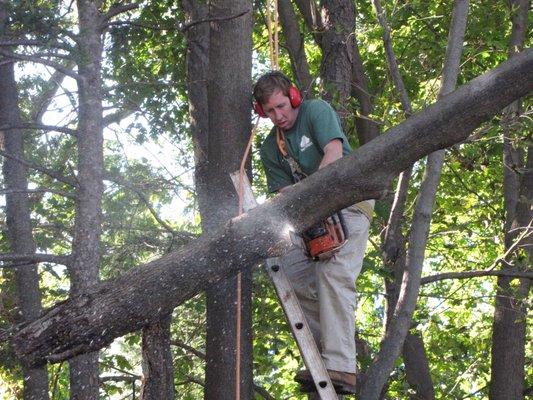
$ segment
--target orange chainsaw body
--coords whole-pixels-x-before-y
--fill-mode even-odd
[[[339,219],[334,217],[329,217],[309,230],[305,232],[303,236],[306,247],[310,257],[316,260],[320,260],[329,258],[339,250],[346,242],[346,235]]]

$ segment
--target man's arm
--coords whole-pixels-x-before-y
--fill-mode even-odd
[[[342,140],[338,139],[333,139],[325,145],[323,151],[324,151],[324,155],[320,163],[319,168],[320,169],[326,166],[335,161],[343,156],[343,151]]]

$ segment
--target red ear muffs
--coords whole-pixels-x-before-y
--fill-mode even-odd
[[[289,97],[292,108],[297,108],[301,105],[302,101],[302,97],[300,92],[296,86],[292,85],[289,89]]]
[[[262,107],[258,102],[254,102],[253,105],[254,110],[256,114],[263,118],[266,118],[267,116]]]
[[[302,97],[300,92],[296,86],[292,85],[291,85],[289,89],[289,91],[288,95],[292,108],[297,108],[301,105],[302,101]],[[254,102],[253,106],[254,110],[260,117],[264,118],[268,117],[267,116],[262,107],[258,102]]]

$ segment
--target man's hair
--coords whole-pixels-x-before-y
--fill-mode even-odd
[[[288,77],[282,73],[278,71],[271,71],[261,76],[257,81],[254,86],[253,91],[253,95],[256,101],[260,104],[265,104],[269,99],[271,95],[279,89],[285,96],[289,96],[289,90],[292,85],[292,83]]]

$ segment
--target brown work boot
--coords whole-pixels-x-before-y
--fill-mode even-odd
[[[356,394],[356,373],[343,372],[339,371],[328,370],[329,375],[337,394]]]
[[[337,394],[356,394],[356,374],[347,372],[328,370],[331,381]],[[312,378],[311,373],[307,370],[302,370],[297,372],[295,379],[296,382],[300,383],[300,390],[304,393],[315,392],[316,388]]]
[[[294,380],[302,385],[310,385],[308,384],[314,385],[313,381],[312,376],[309,370],[304,369],[297,372],[295,376]]]

